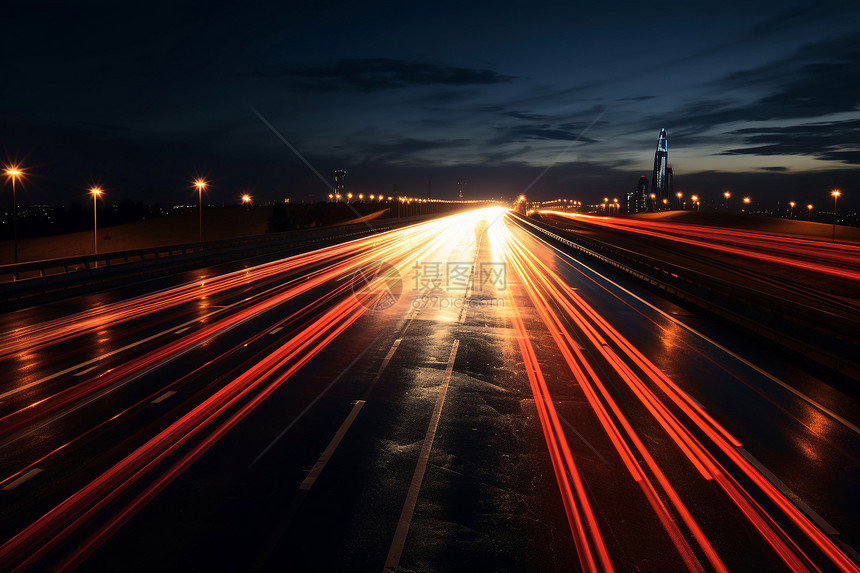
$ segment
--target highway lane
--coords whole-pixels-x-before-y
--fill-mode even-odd
[[[839,354],[849,357],[857,350],[856,326],[860,321],[859,285],[860,281],[860,245],[848,242],[831,243],[820,240],[746,230],[717,228],[708,226],[614,217],[599,217],[564,212],[544,211],[541,216],[551,223],[574,231],[632,254],[634,259],[643,258],[667,272],[676,273],[700,286],[704,297],[710,288],[719,293],[725,293],[751,305],[755,314],[760,310],[769,309],[784,321],[788,319],[802,325],[802,329],[820,331],[840,348]]]
[[[693,332],[695,321],[672,315],[686,313],[663,303],[664,309],[656,308],[614,282],[608,282],[587,266],[557,255],[533,257],[541,251],[528,236],[523,245],[514,248],[527,272],[546,284],[537,290],[557,305],[548,320],[563,328],[557,317],[575,317],[579,332],[558,344],[559,348],[587,346],[603,358],[568,359],[571,368],[581,379],[583,387],[590,385],[600,389],[607,376],[606,372],[589,373],[604,361],[625,380],[624,386],[616,386],[603,396],[605,401],[626,400],[626,416],[635,412],[624,393],[626,385],[673,439],[680,450],[688,450],[693,465],[703,464],[702,475],[741,474],[758,485],[772,503],[781,504],[780,496],[755,474],[773,475],[762,459],[778,468],[778,487],[808,510],[807,514],[827,531],[841,531],[835,543],[856,545],[855,508],[849,501],[857,484],[857,402],[844,395],[834,400],[833,390],[811,383],[803,373],[783,371],[786,380],[778,380],[754,363],[771,364],[779,361],[765,349],[749,345],[734,353]],[[722,467],[712,465],[709,456],[701,456],[698,441],[712,452],[715,445],[737,470],[721,460]],[[806,519],[783,504],[783,509],[797,527],[806,528]],[[734,485],[724,490],[742,508],[739,495],[753,490],[733,490]],[[810,395],[788,390],[796,380],[801,381]],[[555,286],[544,279],[555,273],[566,277]],[[829,553],[829,540],[817,537],[818,549]],[[736,346],[736,337],[723,335],[725,345]],[[635,424],[637,433],[648,429],[644,419]],[[717,568],[720,559],[718,551],[710,563]],[[668,405],[669,418],[658,412]],[[825,514],[843,529],[834,529]],[[777,545],[787,562],[792,557]],[[696,436],[697,426],[708,437]],[[691,432],[696,441],[690,442],[686,432]],[[679,419],[683,427],[671,429]],[[715,539],[726,536],[723,528]],[[577,290],[568,290],[565,285],[574,285]],[[825,399],[838,407],[824,405]],[[535,272],[529,268],[545,265]],[[635,434],[628,437],[635,444]]]
[[[817,272],[854,281],[860,280],[860,245],[846,242],[830,243],[824,241],[763,232],[646,220],[595,216],[548,210],[540,213],[596,226],[623,230],[646,236],[662,238],[720,252]]]
[[[227,567],[238,570],[320,569],[325,570],[462,570],[480,568],[541,571],[583,569],[708,570],[827,566],[858,543],[851,493],[858,483],[857,404],[749,342],[737,349],[735,336],[577,262],[489,211],[438,220],[394,235],[248,270],[249,276],[214,276],[208,286],[195,282],[163,295],[154,292],[131,305],[151,304],[152,322],[119,301],[93,315],[41,326],[19,324],[18,342],[8,342],[3,364],[20,381],[4,386],[3,456],[4,539],[26,532],[0,549],[2,559],[79,564],[86,570],[105,570],[120,561],[130,570]],[[357,267],[384,260],[398,268],[401,282],[375,276],[355,297],[350,281]],[[19,388],[99,357],[99,331],[112,329],[114,350],[136,345],[97,361],[105,371],[75,369],[23,390]]]

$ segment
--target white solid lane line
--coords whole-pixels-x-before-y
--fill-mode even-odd
[[[454,340],[450,354],[444,377],[423,443],[419,457],[389,552],[383,569],[384,573],[392,572],[397,570],[417,501],[424,474],[428,464],[433,442],[440,418],[451,376],[460,340]]]
[[[16,488],[44,470],[38,468],[34,468],[19,477],[2,488],[2,491],[7,491],[12,490]]]
[[[307,490],[311,488],[347,432],[363,406],[366,402],[363,400],[357,400],[349,414],[342,424],[305,479],[298,489]]]
[[[166,392],[162,394],[158,397],[151,401],[152,404],[157,404],[161,402],[175,394],[176,394],[176,391],[166,391]]]

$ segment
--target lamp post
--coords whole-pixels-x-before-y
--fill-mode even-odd
[[[809,204],[807,205],[808,213],[808,220],[811,221],[811,213],[813,209],[813,204]]]
[[[16,178],[24,175],[17,165],[11,165],[6,170],[7,175],[12,178],[13,217],[13,239],[14,263],[18,263],[17,227],[17,212],[16,189]]]
[[[696,195],[692,195],[691,198],[692,203],[695,207],[696,211],[699,211],[699,197]]]
[[[729,199],[731,196],[731,192],[727,190],[727,191],[724,192],[725,202],[725,207],[728,211],[728,203]]]
[[[97,198],[103,193],[102,189],[96,186],[91,188],[90,191],[93,197],[94,217],[94,254],[98,254],[97,227]]]
[[[837,217],[837,198],[841,195],[841,191],[835,188],[831,193],[834,199],[834,206],[833,223],[832,242],[835,242],[835,236]]]
[[[790,201],[789,203],[790,209],[790,219],[793,219],[793,210],[796,204],[794,201]]]
[[[198,226],[199,234],[198,238],[198,242],[202,242],[202,191],[206,189],[207,183],[205,180],[199,178],[193,182],[198,191],[198,211],[199,217]]]
[[[681,209],[682,209],[682,200],[683,194],[682,192],[678,192],[677,191],[676,196],[678,199],[678,208]]]
[[[748,206],[751,202],[751,198],[747,196],[743,198],[743,203]],[[745,209],[742,209],[742,211],[745,211]]]

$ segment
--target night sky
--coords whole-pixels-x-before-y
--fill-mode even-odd
[[[634,6],[609,3],[485,2],[275,2],[263,4],[110,3],[33,1],[5,3],[2,19],[3,83],[0,110],[0,158],[21,161],[30,172],[21,203],[59,203],[85,199],[86,187],[99,182],[110,195],[166,204],[197,202],[189,181],[199,174],[211,180],[210,201],[230,203],[246,190],[260,200],[290,197],[293,202],[324,199],[330,191],[290,146],[328,180],[337,167],[348,170],[348,186],[353,192],[426,195],[431,175],[433,197],[453,198],[464,180],[467,198],[514,197],[526,189],[534,200],[562,196],[588,201],[624,195],[643,174],[650,177],[657,134],[665,127],[677,189],[717,202],[726,188],[764,204],[793,200],[826,205],[832,187],[842,188],[844,205],[860,207],[860,2],[640,2]]]

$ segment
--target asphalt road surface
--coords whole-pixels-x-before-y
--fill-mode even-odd
[[[78,568],[84,571],[568,571],[859,570],[860,408],[855,398],[830,387],[767,346],[663,300],[620,277],[573,258],[518,226],[501,208],[472,211],[273,261],[250,261],[0,315],[0,508],[0,570]]]

